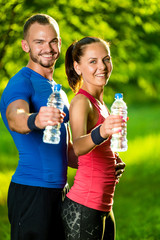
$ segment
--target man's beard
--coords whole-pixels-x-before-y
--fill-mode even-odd
[[[37,63],[43,67],[48,68],[49,68],[53,67],[56,61],[56,59],[51,60],[53,61],[44,62],[40,59],[39,61],[38,58],[33,55],[31,49],[30,50],[30,58],[31,58],[33,62]]]

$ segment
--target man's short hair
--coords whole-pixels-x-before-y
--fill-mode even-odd
[[[27,20],[24,25],[23,31],[23,35],[24,39],[26,39],[28,32],[29,29],[31,25],[37,22],[38,23],[42,25],[46,25],[49,24],[53,26],[57,33],[58,37],[60,37],[59,27],[58,24],[55,19],[54,19],[48,15],[46,14],[37,14],[32,16],[28,19]]]

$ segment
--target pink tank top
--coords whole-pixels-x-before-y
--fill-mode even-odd
[[[116,183],[115,170],[116,159],[114,154],[111,150],[110,145],[110,138],[100,145],[96,146],[92,151],[84,155],[78,157],[79,166],[75,177],[74,184],[67,195],[67,197],[74,201],[87,207],[102,211],[108,212],[111,211],[113,203],[113,199],[115,188]],[[99,114],[99,118],[95,126],[95,127],[102,123],[103,123],[104,119],[103,115],[103,111],[94,97],[84,90],[80,89],[77,94],[82,94],[86,96],[96,108]]]

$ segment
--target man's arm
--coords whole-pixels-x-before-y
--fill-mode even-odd
[[[15,131],[19,133],[26,134],[24,133],[29,133],[31,130],[28,128],[27,123],[28,118],[30,114],[29,113],[29,105],[26,101],[22,100],[16,100],[8,105],[6,112],[6,116],[9,126],[12,131]]]
[[[9,104],[6,111],[6,115],[9,126],[11,130],[19,133],[26,134],[30,132],[31,131],[28,126],[27,122],[29,117],[32,113],[29,112],[29,103],[24,100],[19,99]],[[41,107],[35,119],[35,124],[37,128],[43,129],[48,125],[53,126],[63,122],[63,119],[65,115],[66,114],[62,112],[58,109],[53,107],[47,107],[43,106],[45,107]]]

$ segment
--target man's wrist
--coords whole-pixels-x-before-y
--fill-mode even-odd
[[[32,113],[29,117],[27,121],[27,125],[28,127],[31,131],[36,130],[42,130],[36,126],[35,123],[35,119],[38,114],[39,113]]]

